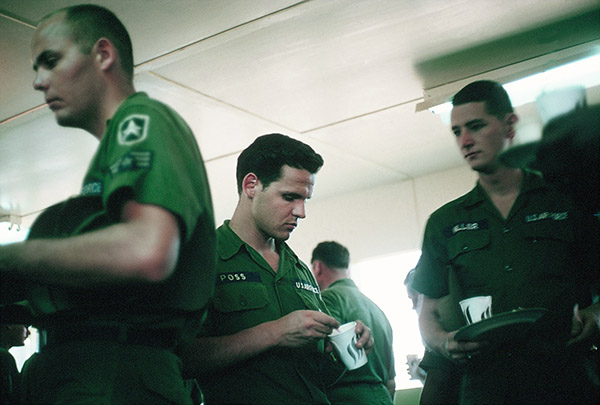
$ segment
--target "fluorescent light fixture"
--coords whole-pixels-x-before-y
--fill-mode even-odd
[[[569,86],[582,86],[586,88],[594,87],[600,85],[600,54],[596,54],[585,58],[510,82],[503,85],[510,97],[513,107],[517,107],[534,101],[542,92]],[[449,101],[429,108],[429,110],[440,117],[444,123],[449,123],[452,105]]]

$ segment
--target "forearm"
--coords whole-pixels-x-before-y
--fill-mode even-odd
[[[175,267],[179,245],[179,235],[176,221],[172,215],[157,207],[146,207],[135,213],[126,221],[95,231],[71,237],[54,239],[35,239],[0,247],[0,271],[31,281],[48,284],[72,286],[91,286],[100,283],[115,283],[137,281],[156,281],[166,278]]]
[[[450,334],[443,327],[439,319],[436,308],[437,300],[423,296],[421,299],[421,305],[419,317],[419,326],[422,337],[425,344],[429,350],[445,355],[447,354],[447,340]]]
[[[184,365],[184,374],[193,377],[230,366],[256,356],[278,345],[280,340],[279,336],[273,326],[273,322],[266,322],[232,335],[216,337],[197,337],[191,345],[184,349],[181,355]]]
[[[395,386],[396,388],[395,380],[393,379],[391,379],[386,382],[386,387],[392,398],[393,400],[395,396]]]

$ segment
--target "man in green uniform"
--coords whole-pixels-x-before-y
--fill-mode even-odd
[[[191,403],[190,396],[184,385],[180,360],[172,350],[197,333],[213,288],[215,251],[216,245],[212,204],[202,158],[192,132],[176,112],[134,90],[132,49],[128,33],[113,13],[101,7],[86,5],[63,9],[44,18],[35,32],[32,44],[32,56],[35,73],[34,88],[42,92],[59,125],[82,128],[101,141],[84,178],[80,195],[50,208],[35,221],[27,242],[0,247],[0,271],[27,280],[27,297],[35,315],[33,323],[40,331],[45,342],[41,350],[26,363],[23,370],[27,403]]]
[[[215,295],[202,333],[182,355],[186,370],[199,381],[206,403],[251,403],[255,404],[290,403],[328,403],[324,388],[325,373],[330,361],[324,350],[324,340],[340,323],[327,314],[318,287],[310,270],[298,258],[285,242],[301,220],[306,216],[305,203],[312,196],[316,173],[323,164],[322,157],[306,144],[282,134],[270,134],[259,137],[238,156],[237,170],[238,204],[232,217],[217,229],[217,273]],[[359,322],[355,331],[360,335],[357,346],[369,349],[372,345],[369,329]]]
[[[327,389],[328,398],[334,404],[392,404],[395,393],[395,369],[393,347],[393,335],[392,328],[383,311],[372,301],[360,291],[350,276],[349,268],[350,258],[348,249],[335,241],[326,241],[318,244],[313,251],[311,260],[313,272],[318,284],[322,291],[322,297],[332,316],[342,323],[350,322],[356,319],[360,319],[370,326],[374,339],[376,343],[366,365],[354,370],[347,371],[340,379]]]
[[[598,323],[590,317],[573,318],[573,309],[576,303],[583,308],[590,304],[588,268],[579,268],[580,246],[577,242],[581,229],[578,212],[571,199],[548,186],[537,174],[503,165],[497,156],[514,138],[517,119],[506,93],[500,84],[489,81],[478,81],[467,86],[453,97],[452,129],[461,153],[479,178],[476,187],[470,192],[435,211],[427,223],[421,256],[412,285],[423,297],[419,321],[423,338],[429,349],[463,366],[460,403],[598,403],[597,373],[593,368],[589,340],[598,335]],[[456,331],[444,330],[436,311],[437,300],[448,294],[449,271],[457,278],[460,299],[481,295],[492,295],[492,313],[497,314],[521,308],[539,307],[548,309],[548,313],[529,331],[501,342],[462,342],[455,339]],[[576,344],[568,345],[574,336],[580,341]],[[579,328],[580,320],[586,324]]]

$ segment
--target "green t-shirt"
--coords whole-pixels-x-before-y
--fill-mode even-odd
[[[202,158],[193,134],[181,117],[167,106],[149,98],[143,93],[136,93],[122,103],[112,118],[85,175],[80,195],[50,208],[32,226],[30,238],[45,237],[68,237],[99,229],[119,222],[121,206],[128,198],[144,204],[160,206],[175,215],[180,225],[182,242],[175,272],[165,281],[151,284],[85,288],[64,288],[33,285],[29,302],[40,315],[39,324],[63,318],[87,319],[91,323],[111,322],[117,320],[143,327],[183,326],[182,321],[185,317],[176,315],[199,312],[205,306],[213,292],[214,267],[216,243],[213,210],[208,182]]]

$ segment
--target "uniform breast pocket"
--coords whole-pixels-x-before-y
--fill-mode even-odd
[[[468,231],[460,232],[449,240],[448,247],[448,253],[451,266],[456,273],[460,284],[464,287],[469,288],[480,288],[489,285],[491,275],[489,271],[490,261],[489,249],[491,242],[491,236],[488,230],[480,230],[476,231]]]
[[[222,285],[217,287],[213,301],[215,307],[218,311],[226,313],[240,311],[244,311],[263,308],[268,305],[268,297],[266,287],[260,283],[248,282],[240,282]]]
[[[536,258],[534,267],[545,274],[541,277],[566,277],[578,266],[572,266],[575,261],[574,254],[576,250],[575,247],[575,233],[573,228],[565,221],[551,221],[547,220],[530,223],[524,230],[524,243],[530,256]]]

